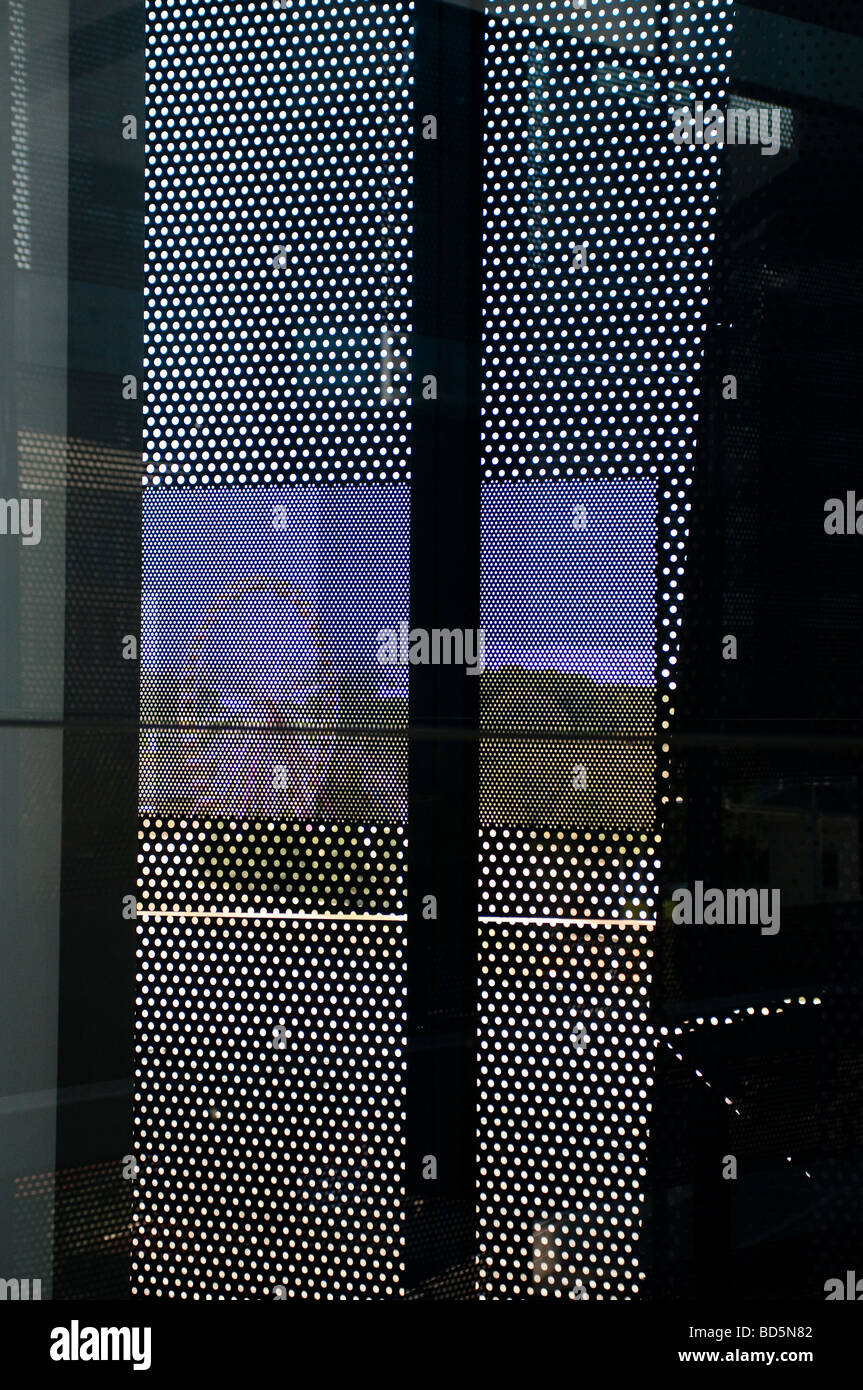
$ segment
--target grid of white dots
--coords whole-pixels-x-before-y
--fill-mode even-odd
[[[145,483],[376,481],[407,477],[407,338],[409,307],[410,78],[411,8],[409,1],[295,0],[284,10],[266,0],[220,5],[151,0],[147,7],[147,268],[145,358]],[[380,389],[385,364],[388,387]]]
[[[650,914],[656,891],[658,839],[653,833],[609,830],[580,835],[564,830],[499,828],[482,832],[480,843],[480,914],[510,921],[520,917],[566,919],[576,917],[595,920],[618,918],[625,921],[644,921]]]
[[[411,7],[405,0],[267,3],[214,6],[153,0],[148,4],[147,245],[145,484],[395,482],[407,478],[407,375]],[[400,907],[403,837],[390,829],[158,818],[142,821],[142,899],[164,909],[140,917],[136,1125],[139,1195],[133,1266],[136,1293],[185,1298],[378,1298],[396,1292],[400,1265],[403,971],[401,923],[368,916]],[[230,915],[198,915],[211,903]]]
[[[23,0],[9,0],[9,69],[11,118],[13,195],[12,199],[14,250],[16,265],[23,270],[31,270],[31,202],[30,179],[29,119],[27,107],[27,89],[28,85],[25,13]]]
[[[637,1294],[641,1276],[636,1248],[641,1213],[654,1042],[646,1019],[650,958],[648,924],[563,923],[556,927],[535,923],[518,924],[501,921],[486,922],[482,941],[480,1014],[479,1293],[481,1298],[544,1297],[630,1298]]]
[[[656,771],[655,739],[656,487],[650,477],[483,482],[481,621],[489,670],[481,688],[480,815],[481,825],[546,825],[577,830],[596,827],[639,830],[654,825]],[[585,786],[573,787],[574,768],[585,768]],[[585,511],[585,529],[574,529],[573,511]]]
[[[382,352],[389,355],[407,327],[408,5],[326,7],[338,41],[323,45],[318,21],[319,5],[291,6],[289,30],[279,5],[201,11],[198,6],[150,5],[147,481],[371,481],[406,469],[407,437],[404,392],[378,394]],[[666,475],[669,501],[684,509],[696,392],[694,387],[715,179],[715,151],[667,151],[665,101],[685,62],[701,63],[702,90],[715,98],[723,65],[715,61],[725,10],[708,4],[706,26],[691,23],[687,4],[675,9],[681,45],[659,76],[651,27],[638,34],[630,21],[642,6],[592,6],[582,61],[567,68],[552,51],[560,8],[521,3],[491,7],[508,20],[491,24],[488,219],[486,228],[486,476]],[[226,1194],[199,1160],[214,1149],[198,1110],[186,1129],[160,1138],[150,1131],[154,1174],[181,1176],[206,1202],[191,1234],[188,1217],[177,1215],[177,1230],[149,1229],[146,1199],[138,1220],[148,1268],[179,1297],[266,1295],[284,1269],[281,1238],[261,1233],[256,1174],[263,1155],[232,1150]],[[536,1200],[514,1236],[523,1252],[537,1223],[579,1231],[582,1279],[596,1289],[632,1290],[636,1282],[629,1238],[610,1239],[623,1194],[634,1212],[640,1174],[632,1135],[613,1154],[607,1089],[646,1114],[646,1055],[635,1022],[643,1016],[617,993],[594,1002],[610,1070],[606,1021],[621,1027],[622,1089],[603,1078],[579,1152],[592,1160],[596,1198],[567,1198],[547,1157],[538,1176],[547,1199]],[[316,1238],[300,1242],[299,1277],[311,1281],[318,1296],[377,1296],[396,1263],[384,1261],[385,1275],[358,1276],[322,1254]],[[145,952],[142,991],[169,959],[188,969],[212,940],[212,923],[202,919],[190,928],[140,925]],[[307,1142],[308,1163],[298,1162],[293,1201],[346,1203],[353,1211],[358,1178],[337,1164],[322,1180]],[[206,1122],[251,1124],[234,1096],[202,1096],[220,1077],[200,1047],[204,1078],[200,1102],[206,1100]],[[171,1113],[167,1062],[138,1078],[160,1094],[139,1098],[145,1125]],[[573,998],[528,993],[528,1004],[537,1018],[571,1019]],[[141,1028],[172,1021],[183,1005],[169,995],[154,1002],[142,996]],[[634,927],[605,928],[622,961],[647,938]],[[272,331],[273,294],[278,283],[287,346],[280,350]],[[574,239],[587,242],[588,254],[580,279],[570,274]],[[553,1045],[540,1026],[525,1029],[528,1044],[541,1042],[534,1069]],[[225,1257],[243,1245],[255,1252],[233,1277]],[[237,1020],[219,1015],[224,1046],[236,1049]],[[518,950],[504,963],[508,1001],[522,956]],[[345,332],[342,309],[345,288],[361,306]],[[229,975],[255,973],[231,945]],[[591,42],[625,56],[625,70],[590,49]],[[348,50],[350,85],[331,81]],[[231,152],[257,142],[261,156],[253,163]],[[542,184],[532,175],[541,152],[550,176]],[[511,1083],[513,1059],[503,1057],[503,1090]],[[315,965],[296,966],[298,980],[315,976]],[[546,30],[524,32],[517,25],[547,21]],[[308,284],[322,289],[309,314]],[[670,549],[667,574],[683,561]],[[215,989],[209,973],[194,988]],[[379,1017],[396,1017],[391,999]],[[288,112],[300,114],[286,136]],[[195,189],[185,207],[178,191]]]
[[[201,913],[250,915],[270,912],[298,916],[360,914],[389,917],[404,914],[405,827],[368,825],[295,824],[255,819],[159,817],[141,816],[139,832],[139,894],[144,907],[157,913]]]
[[[620,44],[602,48],[553,27],[527,27],[527,18],[542,6],[505,6],[509,20],[491,20],[487,90],[483,459],[487,477],[658,476],[662,470],[681,487],[691,466],[699,364],[720,155],[713,148],[676,146],[670,138],[676,89],[694,85],[699,96],[712,100],[722,95],[723,63],[688,68],[689,50],[673,40],[662,47],[660,30],[637,51]],[[703,6],[718,50],[727,15],[721,3]],[[602,32],[603,20],[623,7],[592,3],[585,25]],[[524,27],[513,22],[511,10],[524,15]]]
[[[361,1299],[394,1296],[402,1264],[400,1210],[403,1173],[403,957],[399,927],[392,923],[230,921],[200,915],[178,921],[143,913],[138,922],[139,952],[134,1150],[139,1165],[132,1286],[135,1294],[193,1299]]]
[[[698,395],[719,167],[717,150],[673,145],[671,110],[687,101],[724,99],[731,6],[724,0],[663,5],[490,0],[485,177],[483,471],[486,478],[648,477],[656,480],[659,502],[658,672],[659,732],[667,730],[673,695]],[[634,1298],[641,1282],[637,1250],[654,1045],[647,1023],[650,921],[655,914],[659,837],[606,831],[578,837],[562,831],[486,830],[481,853],[481,899],[486,937],[481,953],[480,1297]],[[589,1031],[585,1048],[572,1047],[579,1016]],[[661,745],[661,778],[668,778],[667,748]]]

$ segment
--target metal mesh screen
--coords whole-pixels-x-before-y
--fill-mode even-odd
[[[407,726],[407,668],[379,664],[377,634],[408,619],[409,506],[407,488],[216,489],[207,494],[147,488],[144,511],[143,617],[141,658],[144,731],[141,795],[145,811],[299,818],[323,814],[340,819],[403,820],[406,813],[406,756],[403,742],[385,735]]]
[[[232,7],[154,1],[148,5],[148,170],[147,477],[153,482],[309,482],[335,479],[355,482],[403,478],[407,467],[406,343],[408,308],[410,7],[406,0],[378,0],[369,4],[301,0],[284,9],[258,2]]]
[[[637,1238],[644,1219],[645,1160],[654,1045],[647,1013],[658,868],[657,809],[667,797],[668,751],[661,738],[672,707],[685,543],[718,168],[716,151],[674,146],[669,111],[686,99],[723,97],[728,24],[726,5],[550,4],[497,0],[491,4],[487,72],[484,383],[483,615],[522,637],[510,670],[491,673],[482,723],[503,736],[484,742],[480,977],[482,989],[480,1162],[481,1297],[633,1298],[644,1276]]]
[[[377,1298],[397,1292],[401,1268],[404,886],[406,672],[377,661],[378,634],[408,617],[407,383],[410,5],[406,3],[202,6],[155,1],[148,6],[148,151],[145,475],[144,479],[139,974],[135,1150],[141,1167],[133,1269],[134,1292],[188,1298]]]
[[[487,672],[481,689],[483,738],[480,761],[481,819],[485,823],[645,829],[652,827],[655,793],[654,710],[656,509],[655,484],[647,478],[578,481],[487,483],[483,491],[483,574],[481,610]]]
[[[137,1025],[136,1152],[142,1165],[133,1265],[136,1292],[185,1298],[369,1298],[390,1295],[397,1289],[401,1259],[402,1119],[402,930],[400,922],[340,921],[269,914],[266,921],[193,915],[144,916],[141,928],[140,997]]]
[[[382,680],[374,638],[407,619],[407,490],[407,456],[406,399],[409,6],[310,5],[236,13],[150,8],[147,429],[142,637],[142,893],[138,1140],[150,1160],[136,1239],[136,1287],[188,1296],[379,1296],[396,1290],[401,1001],[401,872],[406,801],[404,668]],[[633,1296],[640,1283],[637,1249],[652,1047],[646,1012],[658,852],[656,810],[667,768],[660,732],[671,706],[717,155],[672,146],[667,108],[676,100],[724,93],[725,6],[592,6],[589,11],[500,2],[488,6],[483,455],[483,626],[489,639],[482,685],[480,913],[480,1295]],[[159,1230],[159,1210],[192,1211],[196,1231]],[[287,1234],[273,1203],[287,1189],[293,1221]],[[307,1075],[315,1074],[329,1098],[312,1107]],[[518,1176],[503,1170],[515,1146],[527,1155]],[[351,1040],[345,1056],[333,1056],[337,1031]],[[168,1104],[186,1085],[189,1108]]]

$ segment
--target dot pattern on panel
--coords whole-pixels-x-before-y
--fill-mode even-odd
[[[147,223],[145,482],[155,484],[394,480],[407,476],[407,340],[408,324],[411,5],[405,0],[295,0],[283,10],[263,0],[216,6],[153,0],[148,4]]]
[[[49,434],[41,430],[21,429],[18,435],[19,459],[22,486],[34,491],[40,488],[47,490],[64,488],[121,493],[140,493],[140,453],[107,446],[91,440]]]
[[[709,224],[716,207],[719,152],[673,144],[670,110],[689,95],[711,101],[721,96],[725,65],[707,63],[672,41],[667,62],[657,39],[634,50],[621,43],[603,51],[567,33],[491,20],[487,74],[488,116],[486,173],[484,470],[489,477],[562,477],[612,472],[621,477],[667,473],[682,481],[690,467],[698,391],[696,381],[706,305],[711,238]],[[707,6],[714,55],[719,54],[725,11],[719,3]],[[592,4],[584,26],[598,30],[623,7]]]
[[[380,665],[378,633],[408,619],[409,507],[408,487],[371,487],[256,487],[210,490],[146,489],[143,522],[140,805],[143,814],[274,819],[283,822],[318,818],[401,823],[407,813],[407,749],[395,733],[407,724],[407,668]]]
[[[651,1068],[655,1046],[646,1021],[650,930],[646,923],[618,926],[583,922],[555,927],[499,921],[484,924],[480,955],[481,983],[479,1041],[480,1117],[478,1228],[478,1291],[481,1299],[540,1297],[614,1299],[635,1297],[642,1279],[636,1246],[643,1204]]]
[[[647,921],[655,909],[659,838],[646,832],[599,831],[588,839],[565,831],[510,829],[484,830],[480,837],[480,916],[509,921],[519,918],[608,919]]]
[[[625,738],[615,742],[598,739],[588,742],[509,738],[482,740],[480,748],[480,816],[482,825],[554,825],[587,833],[586,827],[605,825],[618,829],[651,830],[654,820],[656,758],[652,740]]]
[[[725,94],[731,7],[722,0],[657,6],[592,0],[586,8],[541,0],[490,0],[485,178],[483,471],[486,480],[524,481],[525,509],[533,486],[554,480],[616,480],[633,486],[628,505],[635,518],[644,481],[655,487],[656,583],[644,589],[655,643],[655,730],[666,732],[672,712],[700,370],[720,157],[716,148],[674,146],[672,109],[696,100],[721,101]],[[607,790],[587,819],[547,825],[528,783],[504,805],[505,815],[481,837],[481,907],[486,935],[480,958],[482,1005],[479,1236],[481,1297],[633,1298],[641,1285],[638,1250],[653,1051],[646,1018],[659,846],[652,818],[633,822],[633,770],[608,765]],[[659,737],[655,760],[637,771],[654,788],[642,805],[667,798],[668,745]],[[630,698],[622,720],[631,736],[646,717]],[[579,1014],[587,1046],[567,1052]],[[592,700],[607,722],[613,700]]]
[[[27,97],[27,39],[23,0],[10,0],[9,10],[10,106],[12,147],[13,221],[14,250],[16,265],[23,270],[31,270],[31,215],[30,160]]]
[[[128,1261],[134,1200],[133,1183],[123,1178],[123,1160],[119,1155],[116,1160],[39,1174],[15,1181],[16,1213],[32,1239],[41,1224],[44,1244],[34,1271],[48,1278],[53,1268],[53,1299],[112,1299],[129,1290],[118,1278],[117,1262]],[[33,1259],[18,1257],[16,1268],[34,1269]],[[49,1296],[44,1286],[42,1296]]]
[[[481,623],[485,636],[485,671],[481,683],[481,715],[480,791],[482,824],[652,829],[655,804],[655,727],[656,483],[645,477],[483,483],[482,502]]]
[[[168,914],[192,914],[207,911],[220,914],[353,915],[388,917],[404,915],[405,854],[406,842],[404,827],[370,826],[295,825],[237,820],[180,820],[143,816],[139,831],[139,892],[143,909]]]
[[[42,1279],[42,1297],[49,1297],[49,1282],[52,1266],[52,1250],[54,1242],[55,1187],[57,1176],[53,1171],[13,1178],[12,1231],[4,1262],[10,1270],[28,1271],[30,1280]]]
[[[657,41],[659,23],[656,6],[640,0],[616,0],[612,3],[599,3],[595,0],[488,0],[487,10],[496,20],[513,24],[530,25],[547,33],[571,36],[586,44],[595,44],[627,51],[651,52]]]
[[[180,922],[145,913],[139,920],[135,1156],[139,1165],[133,1259],[133,1292],[138,1295],[201,1299],[362,1299],[394,1296],[402,1263],[400,1212],[403,1163],[403,941],[399,925],[367,921],[361,924],[228,922],[203,915]]]

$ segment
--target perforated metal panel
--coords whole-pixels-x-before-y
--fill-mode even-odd
[[[656,488],[649,478],[606,478],[569,482],[525,481],[484,484],[483,497],[481,622],[485,636],[486,671],[481,688],[483,742],[479,759],[482,823],[651,829],[655,797],[654,706],[656,550]]]
[[[578,835],[562,830],[532,830],[521,828],[486,829],[481,836],[481,886],[480,913],[507,920],[549,918],[561,920],[619,918],[639,920],[648,913],[655,896],[658,840],[653,834],[599,830]]]
[[[402,950],[400,922],[301,920],[293,913],[264,920],[187,915],[143,917],[141,928],[136,1151],[142,1166],[133,1266],[136,1291],[153,1295],[192,1298],[371,1298],[394,1293],[401,1262],[402,1113]]]
[[[483,466],[486,479],[508,480],[509,544],[484,537],[483,568],[485,611],[523,631],[522,649],[505,684],[510,737],[495,741],[494,786],[509,790],[489,797],[491,763],[485,762],[486,810],[481,856],[482,980],[480,1189],[481,1297],[633,1298],[644,1276],[637,1243],[642,1218],[653,1045],[647,1014],[660,849],[655,818],[669,772],[662,738],[673,703],[686,528],[718,168],[718,152],[674,146],[670,111],[687,99],[722,99],[730,11],[726,5],[552,4],[491,3],[487,84]],[[546,522],[549,494],[557,498],[555,531]]]
[[[406,672],[378,662],[378,634],[408,617],[407,379],[410,5],[404,2],[201,5],[154,2],[148,6],[148,250],[142,667],[141,823],[136,1151],[141,1167],[134,1259],[135,1292],[185,1298],[378,1298],[396,1293],[401,1265],[404,867]]]
[[[202,493],[146,489],[144,513],[143,613],[141,655],[143,728],[141,800],[145,812],[298,819],[317,816],[398,822],[406,815],[407,780],[405,743],[391,736],[407,723],[407,668],[380,664],[378,632],[397,629],[408,617],[409,502],[406,487],[322,488],[251,487]]]
[[[405,832],[403,827],[282,823],[222,818],[206,820],[143,816],[139,830],[142,901],[149,910],[196,911],[241,915],[270,911],[301,916],[357,914],[388,918],[404,912],[404,866]]]
[[[211,12],[152,6],[146,483],[252,484],[218,497],[147,487],[144,554],[141,971],[138,1142],[152,1169],[142,1189],[135,1287],[190,1297],[380,1297],[398,1288],[402,859],[405,806],[403,672],[385,689],[373,664],[375,634],[406,619],[407,493],[365,485],[408,478],[406,414],[409,6],[306,6]],[[640,1285],[638,1250],[652,1045],[646,1020],[658,855],[655,820],[668,751],[653,742],[671,706],[717,154],[672,146],[668,108],[680,99],[722,96],[726,7],[590,6],[489,5],[485,254],[483,624],[489,643],[482,692],[480,915],[480,1296],[632,1297]],[[156,1229],[170,1207],[195,1210],[198,1235]],[[300,1074],[309,1068],[329,1088],[316,1116]],[[172,1029],[198,1063],[195,1083],[171,1052]],[[289,1193],[291,1232],[278,1229],[278,1193]],[[347,1059],[333,1060],[337,1029],[352,1038]],[[515,1098],[545,1068],[539,1098]],[[514,1147],[525,1155],[519,1174],[508,1173]]]
[[[615,921],[552,924],[532,918],[526,921],[486,920],[482,936],[480,1167],[480,1296],[495,1298],[535,1296],[618,1298],[635,1296],[641,1279],[637,1249],[646,1156],[648,1100],[653,1049],[645,1008],[650,967],[649,924]]]
[[[299,0],[283,10],[265,0],[228,7],[154,0],[148,6],[148,169],[147,478],[154,483],[368,481],[404,478],[407,467],[406,338],[408,311],[410,7],[406,0],[377,0],[368,4]]]

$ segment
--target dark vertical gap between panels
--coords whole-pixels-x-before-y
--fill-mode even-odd
[[[0,160],[0,293],[3,306],[13,306],[15,301],[15,264],[13,240],[12,134],[10,19],[7,2],[0,6],[0,136],[3,143],[3,156]],[[20,658],[19,601],[21,556],[18,547],[0,546],[0,647],[3,657],[0,667],[0,714],[7,712],[14,717],[20,709]],[[9,311],[0,314],[0,494],[4,499],[17,498],[21,491],[18,478],[15,370],[15,314]],[[9,863],[17,862],[10,854]]]
[[[410,708],[407,952],[407,1133],[406,1294],[411,1298],[468,1299],[475,1296],[476,1023],[478,758],[479,680],[462,665],[413,665],[410,671]],[[482,120],[484,5],[417,0],[415,38],[415,187],[411,533],[411,628],[479,629]]]
[[[55,1224],[55,1299],[130,1297],[130,1234],[134,1182],[124,1157],[132,1151],[135,963],[135,926],[123,904],[136,893],[139,664],[130,640],[140,643],[141,563],[142,382],[145,41],[145,5],[118,8],[111,0],[76,0],[70,5],[68,411],[66,593],[57,1153]]]

